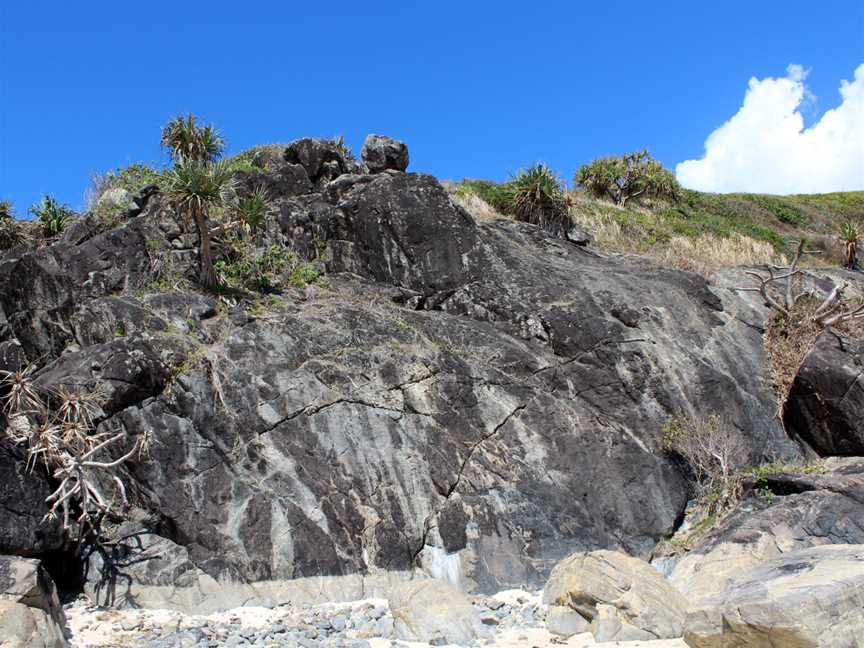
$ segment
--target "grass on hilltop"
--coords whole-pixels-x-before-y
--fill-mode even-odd
[[[840,227],[845,222],[864,222],[864,191],[809,195],[780,196],[756,194],[714,194],[684,190],[678,201],[648,200],[639,205],[620,207],[609,201],[592,197],[581,191],[569,192],[571,216],[575,224],[588,230],[594,238],[594,246],[609,251],[649,255],[668,265],[706,274],[718,267],[767,263],[783,263],[797,241],[804,237],[814,252],[809,259],[810,264],[840,266],[844,247],[839,239]],[[455,200],[478,219],[498,218],[507,213],[508,184],[479,180],[446,184]]]

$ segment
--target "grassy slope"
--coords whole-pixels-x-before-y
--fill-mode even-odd
[[[738,234],[754,239],[769,254],[788,254],[803,235],[815,253],[810,259],[817,264],[834,264],[839,261],[840,247],[837,237],[839,225],[848,220],[864,224],[864,191],[811,195],[780,196],[756,194],[712,194],[686,190],[677,203],[661,201],[620,208],[609,202],[591,198],[578,192],[572,193],[574,219],[592,231],[601,247],[622,251],[651,254],[682,239],[724,240]],[[496,186],[485,182],[468,181],[454,188],[457,193],[476,193],[494,205]]]

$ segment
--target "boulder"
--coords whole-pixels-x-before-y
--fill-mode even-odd
[[[556,565],[544,589],[543,601],[548,605],[569,607],[591,623],[591,631],[597,641],[663,639],[680,637],[687,604],[687,600],[652,567],[642,560],[615,551],[600,550],[573,554]]]
[[[766,562],[757,568],[743,573],[722,592],[695,605],[687,613],[683,637],[690,648],[726,648],[730,646],[747,646],[751,648],[773,648],[777,646],[792,648],[848,648],[864,645],[864,545],[825,545],[784,554]]]
[[[346,154],[345,149],[334,140],[310,138],[303,138],[290,143],[284,152],[284,161],[302,166],[311,182],[318,187],[345,173],[355,173],[361,170],[358,164]]]
[[[361,156],[370,173],[378,173],[388,170],[404,172],[409,164],[409,156],[408,149],[405,143],[386,136],[370,134],[366,138],[361,152]]]
[[[545,619],[545,624],[550,633],[562,637],[569,637],[575,634],[587,632],[590,630],[590,623],[580,614],[568,606],[552,605],[548,607]]]
[[[0,555],[0,646],[14,648],[64,648],[66,644],[63,632],[66,621],[53,581],[37,560]]]
[[[418,580],[405,583],[394,588],[387,597],[393,618],[396,637],[401,640],[429,642],[442,641],[447,644],[466,645],[473,644],[485,633],[479,616],[465,595],[443,581],[433,580]]]
[[[44,554],[61,548],[64,542],[63,534],[58,520],[45,520],[48,509],[45,500],[53,490],[48,483],[47,476],[38,464],[32,471],[27,469],[27,452],[4,441],[0,443],[0,553],[27,556]],[[0,436],[3,435],[5,423],[0,422]]]
[[[790,432],[805,441],[821,455],[864,455],[864,342],[842,336],[831,330],[826,330],[820,335],[811,351],[806,355],[793,382],[784,410],[784,422]]]
[[[669,581],[680,591],[686,593],[689,601],[696,602],[718,594],[743,573],[748,573],[766,561],[786,553],[825,544],[864,544],[864,527],[860,522],[864,517],[864,458],[833,458],[824,461],[815,470],[787,468],[749,483],[750,493],[715,528],[711,529],[682,557],[674,558]]]

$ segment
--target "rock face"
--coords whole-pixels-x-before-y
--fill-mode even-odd
[[[687,602],[679,592],[665,581],[661,574],[644,561],[617,552],[601,550],[572,555],[556,565],[544,590],[544,602],[551,606],[569,608],[591,623],[591,631],[597,641],[645,640],[681,637]],[[557,622],[560,613],[556,612],[552,622]]]
[[[52,580],[36,560],[0,556],[0,646],[14,648],[65,648],[66,642],[63,633],[65,617]]]
[[[694,603],[719,594],[741,574],[748,573],[766,561],[787,553],[826,544],[864,544],[864,458],[836,458],[825,461],[823,471],[815,473],[783,473],[766,476],[743,502],[696,546],[676,563],[670,575],[670,581]]]
[[[746,646],[754,648],[771,648],[778,646],[793,648],[854,648],[864,644],[864,545],[826,545],[784,554],[743,575],[721,594],[703,601],[687,612],[684,639],[691,648],[725,648],[729,646]]]
[[[264,313],[250,301],[227,306],[204,293],[169,288],[197,268],[195,233],[155,194],[140,213],[109,233],[88,230],[44,249],[0,257],[0,343],[15,340],[28,361],[40,361],[40,386],[101,384],[108,394],[98,432],[151,433],[150,455],[129,459],[120,471],[133,507],[127,516],[136,525],[113,538],[122,560],[93,555],[88,586],[113,601],[129,600],[146,584],[149,605],[187,600],[172,579],[194,595],[235,585],[244,595],[290,579],[342,577],[357,584],[418,570],[469,589],[490,590],[544,582],[553,564],[573,552],[612,547],[644,557],[675,528],[688,498],[688,486],[676,465],[661,450],[661,428],[671,414],[716,412],[726,416],[751,449],[752,459],[801,457],[774,417],[774,398],[764,381],[760,331],[764,308],[695,275],[661,268],[643,259],[602,256],[566,241],[550,238],[535,226],[506,220],[475,223],[431,176],[390,171],[369,175],[352,166],[333,143],[296,142],[280,160],[244,179],[243,188],[264,182],[272,193],[262,244],[286,246],[327,272],[327,288],[289,289]]]
[[[379,173],[386,170],[393,170],[403,172],[407,169],[409,162],[408,148],[404,143],[385,136],[377,135],[368,135],[361,150],[361,156],[370,173]]]
[[[394,618],[394,628],[397,639],[408,641],[439,642],[449,644],[465,645],[472,644],[484,633],[479,617],[469,601],[462,593],[441,581],[423,580],[409,582],[395,588],[387,598]]]
[[[28,470],[26,453],[3,441],[0,445],[0,553],[27,556],[35,556],[60,549],[63,544],[63,538],[57,521],[45,521],[44,516],[49,511],[44,499],[52,493],[46,477],[38,464],[33,471]]]
[[[864,347],[864,343],[844,337],[832,331],[826,331],[821,334],[813,348],[804,359],[793,384],[785,408],[784,421],[789,431],[806,441],[821,455],[864,455]]]

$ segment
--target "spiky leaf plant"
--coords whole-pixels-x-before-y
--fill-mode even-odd
[[[0,200],[0,250],[7,250],[17,246],[26,244],[28,240],[27,232],[22,223],[15,218],[14,207],[10,200]]]
[[[206,287],[216,287],[218,280],[213,264],[210,243],[210,232],[208,222],[208,216],[212,209],[224,205],[230,201],[234,191],[233,169],[224,161],[208,164],[201,161],[181,159],[174,167],[166,172],[163,188],[164,193],[174,204],[177,210],[195,223],[199,234],[200,269],[199,282]]]
[[[562,182],[550,168],[543,164],[538,164],[519,172],[509,184],[512,197],[511,211],[517,219],[538,225],[554,235],[565,237],[571,226],[571,219],[569,213],[569,206]]]
[[[161,139],[161,145],[167,149],[174,163],[184,161],[212,162],[220,158],[224,151],[224,140],[212,125],[199,126],[196,116],[191,113],[187,115],[175,117],[163,128]]]
[[[35,216],[39,223],[42,233],[45,238],[52,238],[59,235],[65,228],[71,220],[75,218],[75,213],[68,205],[62,204],[50,195],[44,195],[40,202],[30,207],[28,211],[31,215]]]
[[[258,186],[245,196],[239,198],[237,208],[240,218],[250,234],[254,236],[263,229],[268,207],[269,197],[267,190],[262,186]]]
[[[9,219],[14,219],[14,207],[11,201],[7,200],[0,200],[0,220]]]
[[[861,232],[857,223],[850,221],[846,221],[840,227],[840,239],[844,246],[843,263],[844,267],[850,268],[854,268],[857,262],[857,252],[860,242],[861,236]]]
[[[679,185],[673,174],[662,166],[657,160],[653,159],[647,150],[621,155],[595,159],[591,163],[581,166],[574,178],[574,184],[598,198],[609,198],[622,207],[629,201],[649,196],[677,199],[681,190]]]

